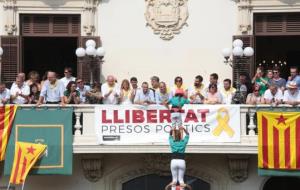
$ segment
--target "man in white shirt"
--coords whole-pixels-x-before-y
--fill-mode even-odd
[[[294,106],[299,105],[300,103],[300,91],[298,89],[297,83],[294,81],[292,81],[287,84],[287,90],[285,90],[283,100],[284,103],[287,104]]]
[[[6,87],[5,83],[0,83],[0,103],[3,104],[9,103],[10,99],[10,92]]]
[[[101,92],[103,95],[103,104],[110,104],[114,105],[118,104],[120,92],[120,88],[118,86],[115,81],[115,77],[111,75],[110,74],[107,78],[106,83],[104,83],[101,87]]]
[[[28,85],[24,83],[24,81],[21,77],[17,77],[15,83],[16,84],[12,86],[10,90],[11,97],[12,103],[17,104],[24,104],[28,103],[28,97],[30,93],[30,89]]]
[[[18,73],[17,76],[21,81],[21,82],[25,82],[25,73]],[[16,87],[16,82],[13,82],[12,86],[11,87],[12,89],[15,85]]]
[[[236,89],[235,88],[231,86],[231,80],[229,79],[225,79],[223,82],[223,87],[221,87],[220,92],[222,96],[222,103],[225,104],[231,104],[232,102],[232,98],[233,98],[236,91]]]
[[[59,104],[59,103],[63,106],[65,105],[64,100],[64,92],[65,88],[62,82],[56,78],[56,73],[51,71],[49,71],[47,76],[48,80],[46,80],[41,90],[41,91],[38,103],[37,104],[38,106],[42,104],[44,102],[44,98],[46,100],[46,104]]]
[[[86,85],[84,85],[84,81],[82,79],[78,79],[76,80],[77,86],[77,90],[79,91],[80,95],[80,103],[86,103],[86,93],[90,91],[91,90],[90,86]]]
[[[134,100],[134,104],[147,105],[151,104],[155,104],[154,94],[152,90],[149,89],[149,86],[147,82],[143,82],[142,85],[142,89],[138,91],[136,95]]]
[[[273,104],[277,105],[282,103],[283,98],[283,94],[280,88],[276,86],[276,84],[274,83],[270,85],[268,90],[265,91],[264,96],[264,102],[267,104]]]
[[[64,83],[63,84],[65,88],[65,90],[67,86],[70,81],[75,81],[76,79],[76,78],[72,76],[72,68],[68,67],[67,66],[64,70],[64,76],[66,77],[61,78],[60,81]]]

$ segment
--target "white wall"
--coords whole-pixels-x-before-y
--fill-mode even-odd
[[[4,28],[5,22],[4,18],[5,18],[4,10],[3,5],[4,5],[0,0],[0,35],[4,35],[5,33],[4,34],[5,30]],[[1,45],[1,41],[0,43]]]
[[[140,82],[149,80],[152,75],[158,75],[160,78],[168,83],[173,83],[174,76],[181,75],[184,79],[186,84],[192,82],[195,75],[201,74],[207,82],[209,74],[215,72],[219,74],[221,79],[227,77],[231,78],[231,68],[223,64],[223,58],[220,51],[225,47],[231,47],[232,36],[237,32],[237,10],[235,2],[228,0],[211,0],[207,1],[191,0],[188,1],[189,14],[188,27],[183,27],[180,34],[175,36],[174,40],[168,41],[161,40],[158,35],[153,34],[153,30],[149,27],[146,27],[146,22],[144,15],[146,9],[144,0],[132,0],[128,1],[120,0],[102,0],[99,6],[98,13],[98,30],[106,50],[105,62],[103,66],[103,75],[115,74],[119,80],[133,76],[137,76]]]

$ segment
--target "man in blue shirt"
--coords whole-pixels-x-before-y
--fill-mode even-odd
[[[286,88],[291,81],[292,81],[296,82],[298,88],[300,91],[300,76],[298,72],[298,68],[293,66],[293,67],[290,68],[290,72],[291,76],[290,75],[286,84]]]

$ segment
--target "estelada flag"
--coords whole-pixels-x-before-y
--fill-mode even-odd
[[[15,184],[20,184],[24,183],[25,179],[26,179],[27,175],[32,167],[36,162],[37,161],[41,154],[43,154],[47,146],[42,144],[38,144],[23,142],[16,142],[15,148],[15,152],[13,165],[10,178],[10,183]]]
[[[260,111],[257,112],[258,126],[258,167],[266,169],[276,169],[299,170],[300,168],[300,112],[264,112]]]
[[[15,105],[6,105],[0,107],[0,161],[4,160],[5,156],[6,149],[12,126],[13,121],[17,108],[17,106]]]

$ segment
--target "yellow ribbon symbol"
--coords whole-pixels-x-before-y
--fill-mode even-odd
[[[214,129],[213,134],[215,136],[220,136],[223,130],[224,131],[231,137],[233,137],[234,133],[233,129],[228,125],[229,119],[230,119],[229,115],[229,111],[226,108],[222,107],[224,108],[220,108],[217,112],[217,116],[216,118],[218,122],[218,126]]]

